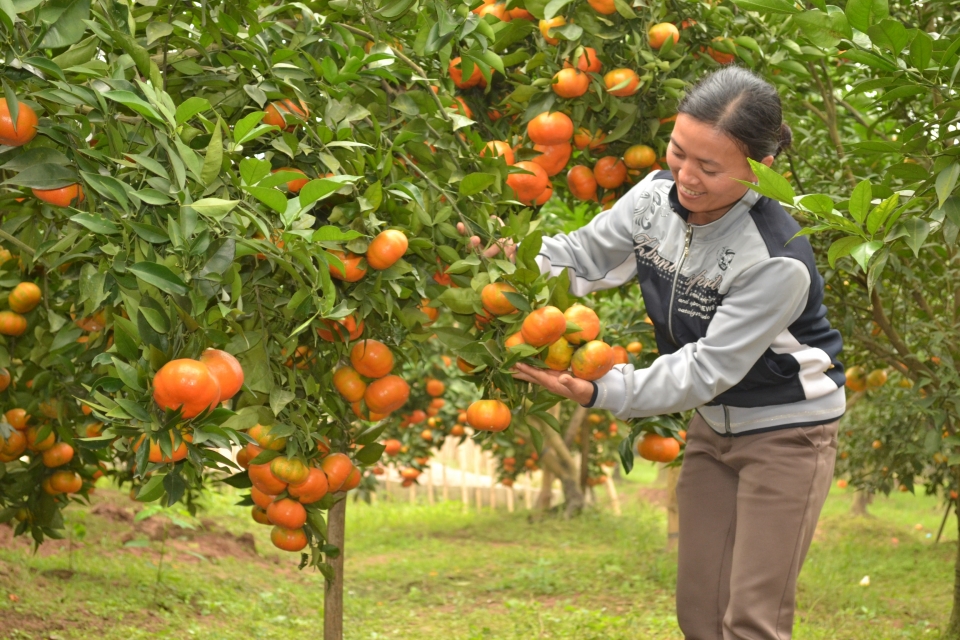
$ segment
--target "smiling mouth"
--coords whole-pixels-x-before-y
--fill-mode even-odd
[[[688,196],[693,197],[704,195],[707,192],[697,192],[689,189],[683,186],[678,184],[678,187],[681,192]]]

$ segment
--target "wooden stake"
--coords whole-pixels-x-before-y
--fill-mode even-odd
[[[514,498],[515,498],[513,485],[506,488],[506,497],[507,507],[508,513],[514,513]]]
[[[487,466],[490,479],[490,505],[491,509],[496,510],[497,506],[497,488],[495,466],[494,460],[490,457],[487,461]]]
[[[532,510],[533,506],[533,477],[531,472],[527,470],[527,480],[525,488],[524,498],[525,506],[526,510]]]
[[[340,549],[340,554],[335,558],[326,557],[333,571],[334,581],[325,581],[324,614],[324,640],[343,640],[343,577],[345,529],[345,521],[346,497],[333,504],[328,513],[328,527],[327,543]]]
[[[609,475],[605,475],[605,483],[612,505],[614,515],[618,517],[622,515],[621,507],[615,485]]]
[[[477,446],[474,447],[473,465],[474,479],[476,483],[475,492],[476,506],[478,511],[482,509],[483,501],[483,489],[480,481],[481,477],[482,461],[482,450]]]
[[[447,458],[446,455],[443,459],[443,464],[441,469],[442,477],[442,498],[445,502],[449,500],[449,487],[447,473]]]
[[[431,506],[433,506],[435,502],[435,494],[433,480],[433,469],[432,465],[428,466],[426,477],[428,504]]]
[[[467,460],[466,449],[463,445],[458,448],[459,456],[461,494],[461,499],[464,511],[468,510],[469,504],[469,500],[466,476],[466,458]]]
[[[411,505],[416,505],[417,501],[417,484],[415,483],[411,484],[408,490],[409,496],[409,501]]]

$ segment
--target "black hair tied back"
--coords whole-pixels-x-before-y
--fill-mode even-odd
[[[748,69],[729,65],[705,77],[693,87],[681,101],[678,107],[678,111],[717,128],[739,144],[749,158],[759,161],[768,156],[777,156],[792,143],[792,132],[789,126],[783,122],[780,98],[774,86]]]

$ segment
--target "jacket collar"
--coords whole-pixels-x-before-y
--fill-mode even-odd
[[[742,198],[728,211],[718,219],[708,224],[695,226],[697,240],[710,240],[721,237],[738,227],[740,221],[760,199],[761,194],[749,188]],[[668,197],[672,210],[686,222],[691,212],[680,203],[677,192],[677,186],[674,182],[669,192]]]

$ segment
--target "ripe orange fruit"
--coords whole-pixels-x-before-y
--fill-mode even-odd
[[[391,456],[395,455],[401,451],[402,445],[401,441],[396,439],[389,439],[382,442],[385,448],[384,453]]]
[[[370,421],[378,421],[387,417],[387,414],[383,414],[367,411],[365,412],[359,401],[351,404],[352,410],[355,416],[363,420]]]
[[[328,492],[329,488],[327,477],[323,470],[315,467],[310,467],[307,478],[303,483],[289,485],[287,490],[290,496],[297,498],[300,503],[305,504],[310,504],[318,501],[324,497]]]
[[[432,432],[430,429],[424,429],[421,433],[421,438],[426,441],[432,441],[433,437]]]
[[[459,97],[455,97],[449,108],[458,113],[468,118],[473,119],[473,112],[463,98]]]
[[[852,366],[845,370],[846,378],[846,386],[854,392],[861,392],[866,390],[867,385],[866,374],[862,367],[858,366]]]
[[[510,21],[510,17],[506,9],[505,3],[497,2],[498,3],[485,2],[485,3],[473,11],[481,18],[488,15],[493,16],[500,20],[506,21]]]
[[[412,468],[403,468],[400,473],[402,478],[406,481],[412,481],[419,477],[421,472],[419,470]]]
[[[632,69],[620,68],[611,71],[604,75],[604,84],[609,94],[619,97],[625,97],[633,95],[638,91],[640,83],[640,78]]]
[[[303,526],[306,522],[307,515],[305,509],[301,503],[287,498],[272,502],[266,509],[268,518],[275,525],[289,529],[297,529]]]
[[[574,130],[572,120],[565,114],[561,112],[543,112],[530,120],[527,126],[527,135],[534,144],[553,145],[569,142],[573,135]]]
[[[284,99],[284,100],[272,102],[265,110],[266,116],[262,119],[263,124],[280,127],[282,129],[289,132],[295,131],[300,123],[295,123],[288,126],[286,122],[286,115],[289,114],[300,120],[306,120],[309,114],[309,110],[304,102],[301,99],[298,106],[292,99]]]
[[[601,151],[606,147],[602,143],[606,136],[604,132],[600,130],[593,132],[586,128],[580,127],[574,136],[574,145],[581,150],[588,148],[592,151]]]
[[[340,490],[343,484],[354,468],[353,464],[349,457],[342,453],[334,453],[325,457],[321,463],[321,467],[328,479],[329,491],[336,492]]]
[[[516,307],[508,300],[504,293],[517,293],[517,290],[510,284],[503,282],[497,282],[485,285],[481,292],[481,299],[483,307],[488,313],[497,316],[507,315],[517,311]]]
[[[391,351],[381,341],[366,339],[355,344],[351,351],[350,357],[352,366],[360,375],[370,378],[381,378],[390,373],[394,366],[394,357]]]
[[[16,459],[23,454],[27,447],[26,439],[23,432],[14,430],[6,439],[0,437],[0,461],[5,462],[10,462]]]
[[[329,265],[329,270],[331,277],[348,282],[357,282],[365,276],[367,270],[365,266],[360,266],[365,257],[354,254],[333,250],[329,252],[341,260],[344,266],[345,272],[332,264]]]
[[[270,469],[274,476],[278,479],[289,484],[299,484],[306,481],[309,474],[309,470],[307,466],[297,458],[289,458],[281,456],[274,459],[270,462]]]
[[[872,448],[874,449],[878,449],[882,448],[883,444],[880,440],[874,440],[872,444]]]
[[[355,340],[361,336],[365,325],[362,319],[358,325],[355,313],[338,320],[323,320],[321,321],[328,329],[317,327],[318,336],[327,341],[333,342],[338,339],[345,342]]]
[[[73,459],[75,451],[73,447],[67,443],[63,442],[58,442],[42,452],[42,459],[44,466],[52,468],[64,465],[68,463]]]
[[[180,434],[181,438],[180,445],[173,449],[173,444],[176,440],[172,430],[168,434],[170,439],[172,452],[170,456],[165,456],[158,441],[150,440],[148,459],[154,463],[168,463],[177,462],[186,458],[189,453],[185,442],[192,442],[192,435],[183,433]],[[138,451],[140,447],[146,438],[146,434],[142,434],[134,446],[134,450]]]
[[[52,429],[44,439],[38,442],[36,438],[41,427],[35,426],[29,426],[25,433],[27,448],[32,451],[43,452],[53,447],[56,442],[56,437]]]
[[[533,204],[549,184],[549,178],[545,170],[538,164],[528,161],[516,162],[514,167],[530,173],[509,173],[506,182],[514,191],[518,200],[525,205]]]
[[[737,56],[733,53],[717,50],[712,47],[708,47],[707,50],[708,55],[721,65],[731,64]],[[731,39],[718,36],[712,39],[713,42],[722,42],[726,44],[730,47],[735,47],[735,43]]]
[[[654,433],[648,433],[643,436],[638,445],[638,452],[642,458],[653,461],[667,463],[672,461],[679,455],[680,449],[680,445],[678,441],[671,437],[664,437]]]
[[[8,296],[8,303],[11,310],[17,313],[24,314],[28,313],[38,306],[42,298],[42,291],[37,285],[31,282],[20,282]]]
[[[403,232],[395,229],[387,229],[377,235],[368,247],[366,255],[367,262],[372,269],[381,270],[388,269],[402,257],[408,248],[408,241]]]
[[[538,144],[534,146],[535,150],[542,153],[531,160],[541,166],[546,172],[548,176],[553,176],[561,172],[566,166],[572,154],[572,147],[570,143],[567,142],[555,145],[542,145]]]
[[[642,144],[638,144],[628,148],[623,157],[624,164],[631,169],[643,169],[651,166],[657,161],[656,153],[653,148]]]
[[[839,489],[846,489],[848,485],[848,483],[844,478],[843,480],[842,478],[838,480],[836,484]]]
[[[155,375],[153,381],[153,399],[163,409],[181,409],[181,415],[186,419],[192,418],[209,409],[214,409],[219,402],[221,391],[218,381],[203,362],[190,359],[176,359],[165,364]]]
[[[268,495],[273,496],[278,495],[287,489],[288,484],[279,479],[271,472],[269,464],[251,464],[247,472],[253,486]]]
[[[674,43],[678,43],[680,36],[679,31],[675,25],[671,23],[664,22],[653,25],[648,32],[649,41],[652,48],[656,49],[660,49],[667,40],[672,38]]]
[[[564,313],[565,320],[580,327],[580,330],[571,332],[565,335],[566,340],[572,344],[576,345],[593,340],[599,335],[600,329],[600,320],[596,313],[591,309],[581,304],[577,303],[568,308]]]
[[[580,347],[574,354],[571,363],[571,368],[575,377],[587,380],[596,380],[600,378],[612,369],[614,364],[614,356],[613,349],[603,341],[593,340]]]
[[[236,461],[237,465],[246,470],[249,466],[250,460],[253,459],[247,447],[245,446],[239,450],[236,455]]]
[[[597,12],[606,15],[610,15],[616,13],[616,8],[613,0],[588,0],[588,4]]]
[[[362,475],[359,468],[355,467],[344,482],[340,490],[346,492],[354,489],[359,485],[362,478]]]
[[[521,333],[524,341],[535,347],[540,347],[554,342],[565,334],[566,328],[566,319],[561,311],[553,306],[546,306],[532,311],[523,322],[521,328]]]
[[[251,515],[253,520],[259,524],[266,525],[271,524],[268,517],[267,518],[266,510],[258,506],[254,505],[251,509]]]
[[[450,435],[458,437],[464,435],[465,431],[464,427],[459,424],[455,424],[451,429]]]
[[[426,382],[425,388],[428,395],[435,398],[441,396],[445,391],[445,384],[439,380],[430,378]]]
[[[531,21],[535,21],[537,20],[535,16],[525,9],[519,8],[516,8],[508,10],[508,14],[511,20],[521,19],[525,19]]]
[[[588,74],[574,68],[564,68],[559,71],[553,76],[552,89],[559,96],[563,98],[571,99],[579,97],[583,95],[588,91],[590,83],[590,78]]]
[[[32,140],[36,136],[38,120],[36,113],[30,106],[18,100],[18,112],[16,124],[14,124],[6,98],[0,98],[0,144],[11,146],[21,146]]]
[[[288,191],[293,194],[297,194],[310,180],[306,173],[300,169],[289,167],[283,167],[274,170],[270,173],[285,172],[293,172],[301,174],[305,177],[302,178],[293,179],[287,182],[286,185]]]
[[[866,382],[868,388],[878,388],[883,386],[887,382],[888,376],[887,372],[882,369],[878,369],[871,372],[867,375]]]
[[[498,432],[507,429],[513,417],[508,406],[499,400],[488,399],[475,401],[467,409],[467,420],[470,425],[477,430]]]
[[[545,189],[542,191],[540,196],[534,200],[533,204],[539,206],[544,204],[552,197],[553,193],[553,189],[552,184],[548,183]]]
[[[580,165],[576,165],[569,170],[567,176],[567,185],[570,192],[574,197],[582,201],[597,201],[597,183],[592,170],[586,166]]]
[[[558,16],[548,20],[539,20],[539,29],[545,41],[552,45],[557,45],[559,42],[559,38],[551,37],[549,34],[550,29],[564,26],[566,23],[565,17]]]
[[[544,359],[546,366],[550,369],[558,371],[564,371],[570,366],[571,360],[574,354],[574,347],[565,339],[561,337],[554,342],[549,346]]]
[[[431,300],[423,298],[417,308],[417,309],[426,315],[429,320],[422,326],[427,326],[437,320],[440,314],[440,310],[438,308],[429,306]]]
[[[505,339],[504,343],[504,347],[508,349],[522,344],[526,344],[521,331],[517,331]]]
[[[306,547],[308,543],[306,535],[302,528],[294,529],[287,529],[276,525],[271,532],[271,541],[279,549],[292,552],[300,551]]]
[[[615,189],[624,183],[627,176],[627,169],[625,164],[618,158],[611,156],[606,156],[597,161],[594,167],[593,172],[598,185],[607,189]]]
[[[590,72],[599,73],[602,69],[602,65],[597,56],[596,50],[590,47],[577,48],[572,57],[564,62],[564,67],[569,68],[576,68],[584,72]]]
[[[54,492],[61,493],[77,493],[82,487],[82,480],[76,472],[68,470],[61,470],[55,472],[49,479],[49,486]]]
[[[406,419],[407,425],[414,425],[418,424],[427,420],[427,414],[421,409],[417,409],[412,412]]]
[[[486,82],[479,68],[474,64],[472,72],[468,80],[464,81],[461,65],[462,60],[460,56],[451,60],[448,67],[448,72],[456,87],[462,89],[472,88],[479,85],[486,86]]]
[[[627,344],[626,350],[630,353],[634,354],[638,354],[642,352],[643,348],[643,344],[638,341],[633,341]]]
[[[402,378],[396,375],[388,375],[371,383],[367,388],[364,394],[364,400],[369,410],[376,413],[388,414],[400,408],[407,402],[410,392],[409,384]]]
[[[9,424],[16,430],[23,431],[27,429],[27,424],[30,418],[25,409],[19,408],[16,408],[9,410],[4,414],[7,422]]]
[[[612,346],[613,354],[614,364],[629,364],[629,355],[627,350],[623,347],[619,345]]]
[[[218,382],[220,389],[220,401],[233,398],[241,388],[244,380],[244,372],[238,360],[228,352],[216,349],[206,349],[201,355],[200,360]]]
[[[366,390],[367,386],[358,373],[352,367],[346,366],[342,366],[336,370],[333,376],[333,384],[335,388],[344,398],[348,403],[357,402],[362,399]]]
[[[10,372],[5,368],[0,368],[0,393],[6,390],[10,385],[12,378]],[[89,409],[90,408],[83,404],[83,408]],[[85,413],[85,415],[89,415],[89,413]]]
[[[481,157],[502,157],[508,166],[514,164],[515,160],[515,155],[513,150],[507,142],[499,140],[494,140],[486,143],[480,154]]]
[[[25,334],[27,327],[27,320],[21,315],[17,313],[9,311],[0,311],[0,334],[11,336],[19,336]]]
[[[271,427],[258,424],[248,430],[248,435],[254,439],[261,448],[274,451],[280,451],[284,449],[287,441],[285,437],[278,437],[273,431]]]
[[[468,374],[472,373],[475,369],[475,367],[461,357],[458,356],[457,361],[457,365],[460,370],[465,373]]]

